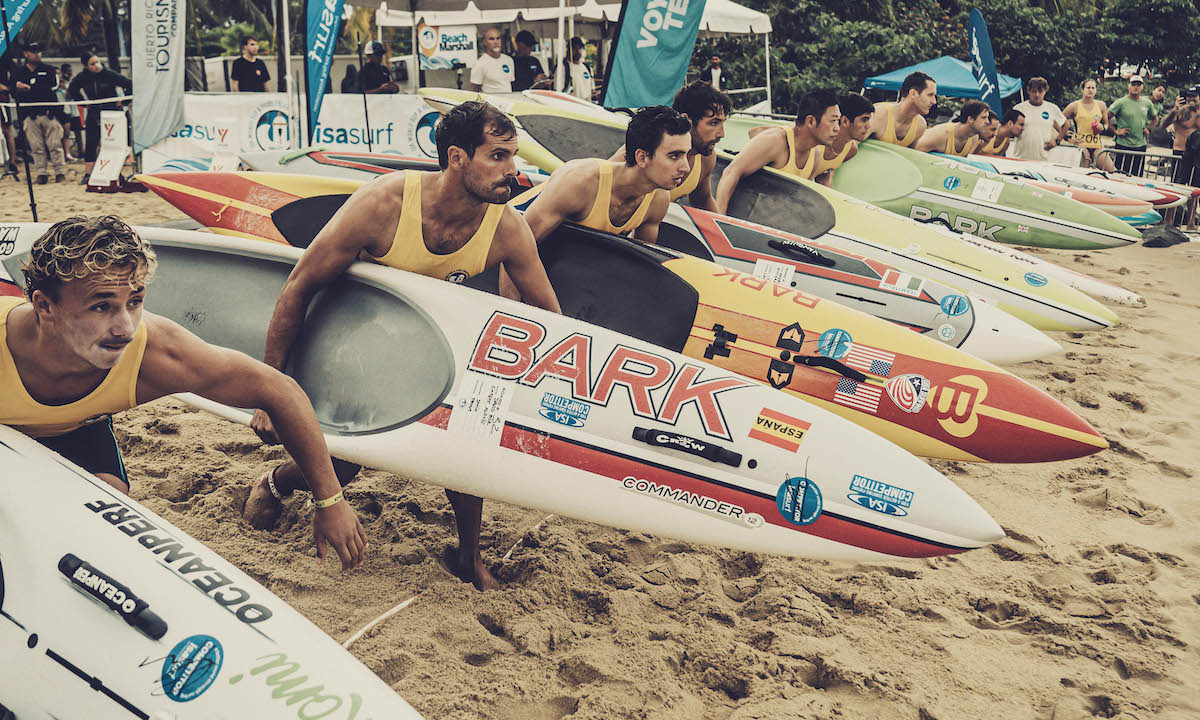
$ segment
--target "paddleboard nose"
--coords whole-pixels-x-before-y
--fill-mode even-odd
[[[973,298],[972,303],[975,314],[975,323],[967,339],[959,349],[976,357],[998,365],[1014,364],[1036,360],[1061,351],[1059,344],[1032,326],[994,306]]]

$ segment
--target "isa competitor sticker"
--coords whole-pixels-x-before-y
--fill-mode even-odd
[[[583,427],[590,413],[590,405],[582,401],[566,398],[548,392],[543,395],[541,402],[542,408],[539,412],[543,417],[554,422],[571,427]]]
[[[837,328],[823,331],[818,340],[818,353],[829,358],[841,360],[849,351],[853,341],[851,335],[845,331]]]
[[[165,658],[161,674],[161,682],[165,695],[175,702],[188,702],[202,695],[214,682],[221,668],[223,659],[223,649],[219,641],[208,635],[194,635],[179,642]]]
[[[847,495],[850,500],[863,507],[881,513],[902,517],[908,515],[907,511],[916,493],[906,489],[859,475],[855,475],[850,486],[851,493]]]
[[[792,525],[803,526],[811,524],[817,520],[821,513],[823,505],[821,492],[814,482],[802,477],[793,477],[787,479],[780,487],[777,493],[777,507],[782,517]]]
[[[1048,282],[1047,278],[1040,274],[1033,272],[1025,273],[1024,280],[1030,285],[1034,287],[1040,287],[1045,286]]]
[[[941,310],[946,314],[953,317],[962,315],[967,312],[969,305],[967,298],[961,295],[951,294],[944,297],[940,304]]]

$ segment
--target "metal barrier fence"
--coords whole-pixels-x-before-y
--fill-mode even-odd
[[[1189,173],[1190,177],[1175,178],[1177,165],[1181,160],[1181,156],[1121,149],[1117,147],[1106,147],[1097,154],[1093,166],[1099,166],[1101,157],[1107,154],[1111,156],[1118,172],[1153,180],[1190,185],[1195,181],[1200,181],[1193,173]],[[1184,206],[1168,209],[1163,214],[1163,225],[1182,225],[1186,219],[1187,230],[1192,232],[1196,231],[1197,212],[1199,203],[1197,198],[1190,198]]]

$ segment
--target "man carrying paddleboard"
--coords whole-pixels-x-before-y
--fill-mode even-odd
[[[761,132],[751,139],[724,171],[718,185],[716,198],[717,212],[724,214],[742,177],[751,175],[764,167],[772,167],[789,174],[806,179],[813,177],[818,155],[838,135],[842,114],[836,97],[832,92],[820,90],[807,93],[800,100],[794,125],[790,127],[772,127]]]
[[[939,152],[949,155],[964,157],[972,153],[980,143],[979,135],[985,130],[991,119],[991,111],[987,104],[979,100],[969,100],[960,110],[958,115],[959,121],[952,121],[938,125],[926,131],[913,148],[923,152]]]
[[[1115,170],[1109,154],[1099,154],[1102,148],[1101,134],[1109,129],[1108,109],[1104,101],[1096,100],[1097,80],[1087,79],[1081,83],[1081,98],[1070,103],[1062,113],[1067,120],[1074,121],[1076,129],[1073,143],[1084,150],[1082,164],[1083,169],[1094,165],[1099,169],[1107,171]]]
[[[733,107],[729,97],[704,80],[697,80],[676,92],[672,108],[690,119],[692,147],[687,156],[691,171],[677,187],[668,190],[671,202],[687,196],[690,206],[712,211],[716,209],[711,190],[711,173],[716,164],[715,147],[724,136],[724,124]],[[623,144],[609,160],[615,163],[625,163],[625,147]]]
[[[858,143],[862,142],[870,135],[872,119],[875,113],[874,106],[862,95],[855,93],[846,93],[837,98],[841,114],[838,132],[832,141],[817,150],[816,161],[812,178],[831,188],[833,172],[845,162],[856,156],[858,149]]]
[[[525,212],[525,218],[539,243],[563,222],[573,222],[600,231],[623,235],[632,232],[637,240],[648,243],[656,243],[659,226],[670,204],[669,191],[678,187],[691,171],[688,160],[693,144],[690,121],[676,110],[663,106],[651,106],[640,110],[632,117],[626,129],[625,160],[621,163],[599,159],[578,159],[566,163],[554,171],[547,182],[518,198],[515,205],[534,199]]]
[[[913,148],[926,129],[925,117],[936,103],[937,84],[932,77],[925,73],[917,71],[908,75],[902,83],[899,103],[877,103],[871,126],[872,136],[884,142]]]
[[[1043,161],[1047,159],[1049,150],[1060,144],[1067,131],[1066,118],[1056,104],[1044,100],[1049,87],[1047,80],[1040,77],[1032,77],[1027,85],[1029,99],[1014,106],[1014,109],[1023,113],[1026,119],[1025,130],[1011,145],[1010,156],[1025,159]]]
[[[408,171],[385,174],[358,189],[316,236],[290,275],[281,292],[267,334],[265,361],[274,368],[284,368],[302,326],[306,309],[317,292],[334,282],[357,258],[458,283],[501,263],[526,302],[554,312],[562,311],[538,255],[529,227],[515,210],[508,207],[510,181],[517,176],[514,159],[518,146],[515,127],[510,119],[486,103],[465,102],[442,117],[435,130],[440,173]],[[480,590],[500,587],[482,561],[479,546],[482,498],[446,490],[456,518],[459,540],[456,573]],[[257,527],[270,527],[279,515],[282,496],[304,487],[299,467],[289,460],[263,476],[253,488],[245,506],[245,518]],[[250,425],[266,443],[276,442],[270,417],[258,411]],[[335,460],[339,480],[346,484],[361,467]]]
[[[990,127],[992,134],[981,147],[976,150],[976,154],[985,155],[1003,156],[1013,138],[1020,137],[1024,130],[1025,122],[1024,114],[1014,109],[1009,109],[1004,115],[1002,120],[998,120],[993,112]],[[980,140],[984,139],[982,134]]]
[[[111,415],[170,394],[191,392],[224,405],[260,408],[277,421],[282,442],[298,464],[298,484],[312,490],[316,503],[313,526],[319,561],[324,560],[326,539],[332,544],[346,571],[360,564],[367,548],[366,536],[352,508],[343,499],[315,413],[305,393],[291,378],[243,354],[208,344],[174,322],[143,310],[143,303],[156,266],[155,252],[127,225],[115,216],[76,217],[57,222],[34,243],[24,269],[25,298],[0,297],[0,422],[24,432],[123,493],[129,491],[129,481],[113,431]]]

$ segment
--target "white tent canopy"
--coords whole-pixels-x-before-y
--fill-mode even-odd
[[[715,33],[748,34],[767,34],[771,32],[770,18],[766,14],[738,4],[730,0],[706,0],[700,26],[700,31]],[[588,0],[579,10],[579,15],[589,20],[605,20],[616,22],[620,15],[621,3],[599,4],[592,0]]]

